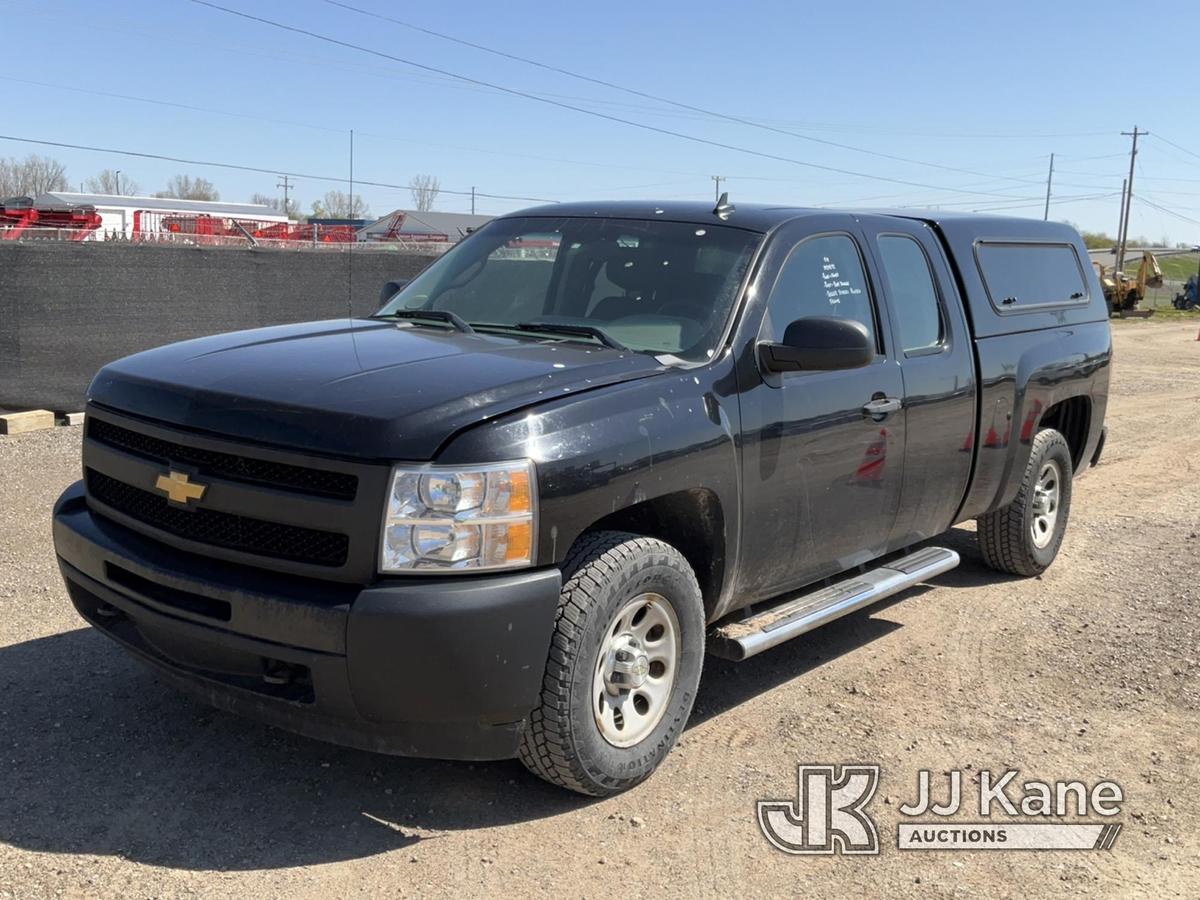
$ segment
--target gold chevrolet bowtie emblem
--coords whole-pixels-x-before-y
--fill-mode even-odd
[[[173,502],[186,505],[190,500],[201,500],[208,486],[191,482],[187,473],[171,471],[167,474],[160,475],[156,482],[156,488],[166,493],[169,499]]]

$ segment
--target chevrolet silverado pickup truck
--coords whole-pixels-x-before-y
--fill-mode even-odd
[[[171,683],[211,704],[313,737],[385,753],[464,759],[520,758],[539,777],[587,795],[611,795],[647,778],[678,740],[695,701],[705,652],[740,661],[955,567],[960,556],[935,540],[955,524],[975,519],[982,560],[1001,572],[1034,577],[1055,560],[1067,526],[1074,477],[1100,458],[1112,351],[1105,299],[1078,234],[1065,224],[935,211],[834,211],[776,206],[735,207],[724,198],[717,204],[557,204],[500,217],[473,233],[406,284],[389,284],[377,315],[229,333],[160,347],[104,366],[89,388],[81,477],[53,510],[54,543],[68,591],[81,616]]]

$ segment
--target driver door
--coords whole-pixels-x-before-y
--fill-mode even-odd
[[[768,294],[757,337],[758,341],[780,341],[789,323],[812,315],[855,319],[867,327],[876,342],[875,360],[861,369],[765,373],[760,365],[739,367],[743,425],[743,506],[739,596],[758,600],[794,589],[883,555],[898,514],[904,461],[905,417],[901,371],[891,348],[884,305],[862,244],[862,233],[852,216],[821,216],[798,221],[775,236],[762,283]]]

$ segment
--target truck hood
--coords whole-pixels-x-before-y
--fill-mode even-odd
[[[449,438],[463,428],[518,409],[575,392],[644,377],[666,370],[653,356],[576,343],[464,333],[402,323],[341,319],[236,332],[172,344],[121,359],[102,368],[89,387],[89,400],[117,410],[163,422],[255,442],[336,455],[385,460],[429,461]]]

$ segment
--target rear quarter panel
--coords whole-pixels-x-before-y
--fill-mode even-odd
[[[1107,320],[1072,326],[985,338],[977,341],[981,391],[981,414],[977,438],[975,476],[958,520],[967,519],[1007,504],[1014,498],[1030,454],[1031,445],[1046,411],[1059,401],[1077,396],[1088,397],[1091,407],[1087,440],[1081,456],[1084,466],[1094,453],[1107,407],[1111,359],[1111,336]]]

